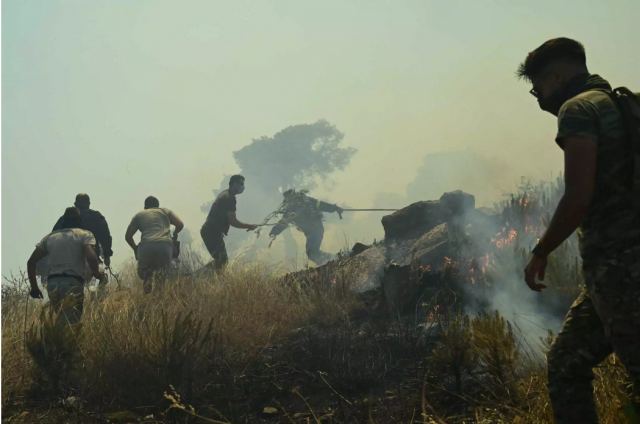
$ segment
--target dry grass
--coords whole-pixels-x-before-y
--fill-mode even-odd
[[[131,267],[121,272],[121,290],[111,283],[106,297],[100,301],[87,299],[81,325],[61,331],[39,301],[29,300],[23,275],[2,284],[2,415],[11,422],[171,422],[252,423],[257,422],[328,423],[551,423],[543,353],[525,341],[519,329],[492,310],[471,316],[464,313],[464,305],[436,315],[437,321],[428,327],[415,326],[414,317],[392,319],[367,306],[380,304],[382,292],[365,299],[349,291],[356,269],[343,268],[330,276],[320,273],[303,281],[293,278],[281,279],[277,272],[265,267],[236,265],[221,276],[182,276],[171,279],[162,291],[145,296]],[[553,185],[541,188],[526,187],[503,207],[505,224],[516,226],[521,233],[515,243],[495,254],[494,273],[485,277],[495,290],[518,290],[504,276],[523,264],[531,213],[539,224],[560,187]],[[613,357],[596,371],[595,395],[603,423],[623,423],[628,403],[626,374]],[[553,256],[548,275],[558,293],[575,293],[580,277],[574,242],[565,245]],[[183,271],[202,265],[197,257],[190,257]],[[521,200],[532,192],[547,193],[525,203]],[[462,299],[451,284],[448,296],[435,297]],[[458,279],[453,268],[442,279]],[[551,336],[539,345],[548,346]]]
[[[236,267],[221,276],[181,277],[170,281],[163,290],[147,296],[143,295],[137,281],[122,281],[132,286],[117,291],[113,286],[103,301],[86,301],[82,323],[74,328],[57,328],[54,324],[55,317],[37,301],[27,298],[24,281],[18,278],[14,282],[12,292],[3,293],[3,358],[3,403],[4,407],[45,399],[49,400],[74,395],[99,408],[117,404],[117,408],[158,407],[162,403],[165,390],[171,385],[188,401],[195,399],[197,393],[233,384],[249,367],[262,360],[264,352],[285,339],[294,329],[313,323],[328,325],[345,315],[353,299],[344,282],[338,282],[322,292],[290,283],[285,284],[267,270],[254,267]]]
[[[64,417],[75,416],[78,422],[104,422],[124,416],[124,422],[153,413],[153,422],[257,422],[261,421],[379,423],[404,422],[493,422],[547,423],[550,417],[543,363],[522,349],[519,332],[497,313],[472,317],[458,315],[443,323],[437,337],[426,337],[407,322],[356,317],[362,305],[348,290],[348,274],[321,289],[283,282],[264,269],[236,267],[220,278],[178,278],[161,291],[145,297],[138,286],[123,290],[111,289],[103,302],[88,301],[81,325],[61,333],[47,314],[41,319],[42,307],[22,294],[8,292],[3,299],[3,411],[7,417],[24,410],[39,410],[59,405],[59,399],[74,396],[82,401],[71,411],[67,405]],[[626,404],[624,371],[612,360],[597,371],[596,396],[606,424],[619,422]],[[36,422],[35,414],[27,414],[12,422]],[[274,419],[261,411],[270,405],[275,409]]]

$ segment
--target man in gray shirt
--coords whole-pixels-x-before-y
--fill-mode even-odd
[[[174,243],[177,239],[178,234],[184,227],[183,222],[169,209],[160,207],[158,199],[152,196],[145,198],[144,210],[137,213],[133,218],[126,231],[125,239],[134,251],[135,256],[138,262],[138,275],[143,281],[143,288],[145,293],[149,293],[152,289],[151,282],[153,276],[159,274],[165,274],[173,257]],[[142,232],[140,242],[137,246],[132,236],[138,231]],[[173,238],[170,233],[170,224],[175,226]]]
[[[28,278],[31,286],[30,296],[34,298],[42,298],[43,296],[37,284],[36,275],[36,265],[40,259],[47,257],[48,260],[44,274],[47,278],[47,292],[50,300],[50,304],[58,314],[56,325],[68,324],[75,324],[79,322],[83,311],[84,285],[92,276],[100,280],[104,277],[99,270],[97,257],[95,251],[96,240],[91,232],[80,228],[82,224],[80,211],[75,207],[68,207],[60,221],[60,228],[44,237],[36,246],[27,263]]]

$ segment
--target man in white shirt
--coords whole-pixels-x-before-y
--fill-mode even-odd
[[[154,275],[164,274],[170,265],[173,258],[174,243],[177,239],[178,234],[184,227],[183,222],[169,209],[160,207],[158,199],[152,196],[145,198],[144,210],[137,213],[132,219],[126,231],[125,239],[134,251],[135,256],[138,262],[138,275],[143,281],[143,288],[145,293],[149,293],[152,289],[151,280]],[[142,232],[140,242],[137,246],[132,236],[138,231]],[[175,225],[173,236],[171,236],[170,225]]]
[[[84,296],[84,285],[92,276],[98,279],[104,278],[99,270],[97,257],[95,251],[96,240],[91,232],[79,228],[82,224],[80,212],[75,206],[66,209],[61,221],[60,229],[54,231],[43,238],[36,246],[27,263],[28,278],[31,286],[30,296],[34,298],[43,298],[36,279],[36,265],[40,259],[47,257],[47,268],[45,272],[47,283],[47,291],[51,306],[58,314],[57,325],[64,323],[75,324],[79,322],[82,316]]]

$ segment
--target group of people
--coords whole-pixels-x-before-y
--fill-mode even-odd
[[[532,83],[531,93],[537,100],[541,109],[557,116],[558,130],[555,140],[564,153],[565,192],[546,231],[532,251],[531,258],[523,273],[526,283],[533,291],[542,291],[548,255],[578,228],[585,283],[584,289],[569,311],[562,328],[548,354],[548,381],[551,403],[556,423],[594,423],[598,420],[593,397],[593,368],[614,352],[625,366],[635,390],[632,395],[637,407],[640,400],[640,236],[640,118],[638,96],[627,90],[614,90],[604,78],[588,72],[584,48],[579,42],[566,38],[555,38],[544,43],[529,54],[519,68],[518,75]],[[98,212],[90,210],[88,196],[79,194],[74,207],[67,209],[53,231],[39,242],[27,264],[32,296],[41,297],[35,278],[35,265],[41,258],[48,256],[47,288],[53,305],[58,305],[65,296],[73,296],[79,309],[67,319],[78,322],[84,282],[91,276],[101,278],[98,262],[99,254],[108,266],[111,253],[111,241],[105,219]],[[136,214],[126,232],[126,240],[137,255],[140,277],[146,281],[152,273],[170,261],[173,253],[171,244],[184,225],[174,213],[159,206],[158,200],[150,196],[145,202],[145,210]],[[320,248],[323,233],[321,212],[343,212],[340,208],[308,197],[305,192],[285,191],[279,219],[270,232],[273,238],[292,223],[307,235],[307,253],[312,260],[321,262],[326,258]],[[200,233],[219,270],[227,261],[224,237],[231,226],[248,230],[256,229],[257,225],[243,223],[236,218],[236,196],[244,191],[244,177],[236,175],[230,179],[229,189],[221,192],[213,204]],[[133,240],[135,231],[142,231],[142,240],[138,246]],[[629,106],[634,100],[636,109],[629,112]],[[85,274],[85,261],[89,268],[90,275]],[[169,226],[175,227],[172,237]]]
[[[107,280],[99,265],[102,261],[107,269],[111,264],[112,248],[112,239],[106,219],[101,213],[90,208],[90,197],[82,192],[76,196],[74,206],[68,208],[55,224],[51,232],[37,244],[27,264],[28,276],[31,287],[31,297],[43,298],[36,279],[38,272],[47,284],[47,291],[52,307],[63,311],[64,319],[73,323],[80,319],[84,297],[84,284],[94,278],[98,279],[98,290],[102,291]],[[185,224],[172,210],[160,206],[159,200],[152,195],[144,200],[144,209],[134,215],[125,232],[125,240],[132,249],[137,262],[137,272],[143,283],[143,292],[151,293],[153,281],[161,283],[166,274],[172,262],[179,254],[178,236]],[[231,226],[249,231],[257,229],[259,225],[243,223],[236,217],[236,197],[245,190],[245,178],[241,175],[232,175],[229,181],[229,187],[218,194],[201,229],[201,236],[208,251],[212,257],[213,269],[220,272],[229,260],[224,239]],[[320,250],[324,229],[322,225],[322,212],[343,211],[338,206],[319,201],[306,195],[305,191],[286,190],[284,194],[284,200],[278,212],[283,217],[273,227],[270,235],[273,239],[290,224],[296,225],[307,237],[307,253],[309,258],[319,263],[330,256]],[[140,242],[136,243],[133,236],[140,231]],[[64,298],[69,307],[61,308]]]
[[[47,292],[52,309],[58,312],[58,322],[62,324],[74,324],[80,321],[83,309],[85,284],[93,278],[98,279],[99,291],[103,291],[107,280],[104,269],[100,268],[100,262],[109,269],[111,262],[112,252],[112,239],[106,219],[100,212],[90,209],[90,197],[84,193],[76,195],[74,206],[68,207],[55,224],[51,233],[47,234],[36,246],[27,262],[28,279],[31,287],[30,296],[42,299],[43,295],[38,285],[36,275],[40,274],[42,282],[46,282]],[[150,196],[145,199],[144,209],[134,216],[126,231],[125,238],[133,250],[138,264],[138,274],[142,280],[145,293],[151,292],[151,279],[156,273],[165,271],[174,256],[174,247],[177,236],[184,226],[181,220],[169,209],[161,208],[157,198]],[[132,237],[137,231],[141,232],[140,244],[136,244]],[[169,231],[172,224],[174,228],[173,236]]]
[[[272,241],[289,226],[294,226],[303,233],[306,239],[306,253],[308,258],[319,265],[330,259],[330,255],[320,249],[324,234],[323,217],[323,212],[336,212],[341,216],[343,209],[336,205],[315,199],[307,195],[307,191],[291,189],[284,191],[282,203],[276,211],[269,215],[263,224],[249,224],[239,221],[236,216],[236,196],[242,193],[245,187],[245,178],[240,175],[233,175],[229,181],[229,188],[220,192],[212,204],[206,220],[200,232],[205,245],[213,260],[214,269],[218,270],[224,267],[228,261],[228,256],[224,239],[231,227],[252,231],[261,226],[268,225],[273,227],[269,234]],[[275,223],[269,224],[268,221],[275,216],[280,219]]]

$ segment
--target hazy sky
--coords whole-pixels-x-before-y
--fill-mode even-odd
[[[116,265],[132,256],[123,239],[130,216],[142,208],[143,198],[152,193],[184,219],[188,228],[196,235],[204,217],[200,209],[224,175],[237,170],[231,153],[261,135],[271,136],[286,126],[326,119],[345,134],[344,144],[359,149],[347,171],[335,175],[334,184],[315,191],[320,196],[366,208],[382,192],[404,194],[427,154],[468,149],[504,166],[503,176],[487,183],[508,189],[521,175],[539,178],[559,173],[563,157],[553,142],[554,118],[541,112],[528,92],[530,87],[513,76],[525,54],[549,38],[566,35],[585,43],[590,69],[617,84],[640,90],[639,0],[599,1],[488,1],[208,1],[111,0],[107,1],[3,0],[2,15],[2,274],[23,268],[35,243],[44,236],[78,191],[91,193],[92,206],[106,215],[113,233]],[[243,196],[252,196],[250,180]],[[242,200],[240,196],[238,216],[242,219]]]

